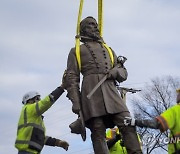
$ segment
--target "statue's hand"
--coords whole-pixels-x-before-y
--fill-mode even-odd
[[[72,112],[76,114],[79,114],[80,108],[79,103],[75,103],[75,101],[72,106]]]

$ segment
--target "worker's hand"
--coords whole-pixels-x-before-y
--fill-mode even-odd
[[[72,108],[72,112],[76,114],[79,114],[80,108],[79,103],[73,103]]]
[[[67,79],[67,71],[65,70],[62,78],[62,82],[61,86],[63,89],[67,89],[67,85],[68,87],[67,82],[68,84]]]
[[[67,152],[69,145],[69,143],[63,140],[61,140],[57,139],[55,145],[55,146],[64,148]]]
[[[130,117],[125,117],[124,121],[124,125],[127,126],[135,126],[135,119]]]

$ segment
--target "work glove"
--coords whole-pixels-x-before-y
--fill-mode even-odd
[[[130,117],[125,117],[124,121],[124,125],[127,126],[135,126],[135,119]]]
[[[67,82],[68,84],[67,79],[67,71],[65,70],[63,74],[61,87],[64,89],[67,89],[67,85],[68,87]]]
[[[63,140],[56,139],[55,146],[64,148],[67,152],[69,145],[69,143]]]

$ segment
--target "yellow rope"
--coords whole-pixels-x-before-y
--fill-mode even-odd
[[[112,51],[109,46],[105,43],[102,43],[103,45],[107,50],[109,54],[111,60],[111,64],[113,68],[114,62],[114,57]]]
[[[103,34],[103,0],[98,0],[98,24],[99,28],[98,26],[100,33],[101,38]]]
[[[76,36],[76,40],[75,44],[76,42],[75,48],[76,46],[76,55],[79,68],[80,71],[81,69],[81,63],[80,48],[80,36],[79,38],[80,32],[80,25],[82,13],[83,6],[84,0],[80,0],[80,3],[78,17],[77,25]]]
[[[75,43],[76,51],[76,56],[80,72],[81,70],[81,63],[80,48],[80,25],[82,13],[83,8],[84,0],[80,0],[80,3],[78,17],[77,25],[76,36],[76,43],[75,41],[76,45]],[[103,34],[103,0],[98,0],[98,26],[100,33],[101,38]],[[111,60],[112,66],[113,68],[114,63],[114,59],[112,51],[107,45],[108,44],[102,43],[103,45],[107,50],[109,54]]]
[[[98,26],[100,33],[101,38],[103,35],[103,0],[98,0],[98,24],[99,28]],[[108,44],[102,43],[103,45],[107,50],[109,54],[111,60],[112,66],[113,68],[114,63],[114,59],[112,51],[109,47],[109,46],[106,45]]]

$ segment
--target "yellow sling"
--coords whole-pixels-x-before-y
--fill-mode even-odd
[[[80,0],[79,10],[77,23],[76,38],[75,44],[76,52],[76,56],[79,68],[80,72],[81,70],[81,63],[80,48],[80,25],[82,13],[83,6],[84,0]],[[99,28],[98,26],[100,32],[100,36],[102,37],[103,31],[103,0],[98,0],[98,24]],[[114,62],[114,57],[112,51],[107,45],[106,43],[102,43],[103,45],[107,50],[109,54],[111,60],[112,66],[113,68]]]

